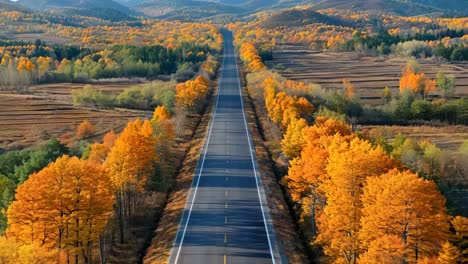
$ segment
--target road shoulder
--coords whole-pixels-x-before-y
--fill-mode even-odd
[[[187,143],[186,153],[180,169],[176,176],[173,190],[169,193],[166,206],[158,224],[157,228],[154,232],[153,237],[142,263],[147,264],[152,264],[167,263],[174,241],[178,231],[180,220],[184,211],[186,203],[192,184],[200,154],[204,145],[209,124],[212,118],[214,106],[217,91],[217,87],[213,94],[209,99],[210,103],[206,109],[192,137]],[[215,83],[213,86],[218,87]]]
[[[253,142],[255,146],[256,158],[264,188],[276,236],[290,263],[309,263],[305,250],[298,235],[297,229],[292,218],[287,204],[284,198],[282,189],[274,172],[274,165],[264,141],[261,135],[254,104],[253,99],[249,97],[247,89],[242,84],[242,97],[243,97],[246,116]],[[241,84],[245,83],[242,79]],[[241,73],[241,79],[243,75]]]

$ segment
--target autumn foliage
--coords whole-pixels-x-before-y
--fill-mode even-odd
[[[18,188],[15,196],[16,200],[8,209],[8,224],[7,235],[20,245],[39,245],[46,250],[55,251],[57,262],[61,263],[64,256],[83,261],[92,255],[93,243],[97,242],[100,234],[106,225],[113,209],[114,199],[113,193],[108,187],[110,183],[110,179],[103,169],[96,163],[89,161],[84,161],[74,157],[63,156],[39,172],[30,176],[28,180]]]
[[[172,121],[171,120],[171,114],[167,109],[167,108],[163,106],[159,106],[155,109],[151,123],[153,126],[155,133],[156,136],[157,134],[157,142],[160,142],[162,144],[167,144],[167,141],[173,140],[175,137],[175,132]]]
[[[445,207],[445,201],[434,182],[425,180],[408,171],[399,172],[398,170],[393,170],[381,176],[368,178],[364,189],[362,199],[363,204],[361,224],[362,226],[359,235],[360,241],[366,250],[361,257],[369,263],[374,263],[378,260],[390,259],[394,262],[416,263],[418,259],[436,256],[448,238],[448,218]],[[382,242],[391,243],[394,251],[385,251],[380,248]]]
[[[325,199],[323,192],[319,188],[327,177],[326,168],[329,155],[328,145],[334,137],[341,137],[344,139],[349,140],[353,138],[350,128],[345,124],[339,121],[318,117],[315,122],[315,126],[303,126],[303,124],[292,122],[290,127],[286,133],[282,143],[283,148],[283,152],[288,154],[290,158],[294,157],[291,162],[288,174],[285,178],[284,181],[289,190],[292,197],[301,207],[301,220],[305,223],[310,223],[311,232],[315,235],[316,231],[316,225],[315,220],[322,212]],[[291,132],[296,135],[289,137],[298,139],[289,143],[287,140]],[[312,218],[312,221],[305,219]]]
[[[17,69],[19,72],[24,71],[32,72],[35,68],[35,65],[26,57],[20,57],[18,62],[17,65]]]
[[[253,72],[260,71],[266,69],[266,67],[263,63],[256,47],[251,43],[246,42],[242,44],[239,50],[240,54],[240,58],[246,63],[247,67],[248,70]]]
[[[266,78],[263,83],[265,107],[269,118],[272,122],[278,125],[283,131],[287,130],[288,126],[294,119],[305,118],[309,117],[314,112],[314,107],[306,98],[290,95],[285,91],[279,91],[280,84],[274,78]]]
[[[56,263],[56,250],[47,250],[43,248],[39,245],[33,245],[21,244],[14,241],[14,239],[9,239],[3,236],[0,236],[0,263],[5,264],[41,264]]]
[[[171,114],[163,105],[155,109],[153,120],[137,120],[128,123],[122,133],[118,135],[111,131],[104,136],[102,143],[92,143],[81,159],[75,157],[63,156],[40,171],[31,175],[16,191],[15,200],[8,209],[8,222],[7,237],[0,237],[0,259],[2,263],[94,263],[98,255],[102,257],[106,254],[100,246],[103,236],[107,238],[109,232],[120,235],[120,242],[125,243],[129,223],[141,206],[149,182],[156,173],[167,173],[170,166],[171,150],[170,146],[174,137]],[[83,131],[88,131],[89,122],[85,121],[81,126]],[[116,243],[112,237],[112,244]],[[168,164],[160,164],[161,161]]]
[[[90,145],[90,150],[89,154],[87,158],[92,161],[102,163],[106,160],[107,156],[114,144],[116,137],[117,137],[114,131],[112,130],[105,135],[102,143],[94,143]]]
[[[87,120],[85,120],[77,127],[76,134],[77,138],[81,139],[86,138],[91,136],[96,132],[96,128]]]
[[[409,91],[415,95],[419,95],[424,98],[429,94],[435,91],[436,87],[436,80],[431,80],[423,73],[418,73],[408,65],[407,65],[402,73],[403,75],[400,80],[400,92]]]
[[[127,126],[115,141],[115,143],[103,165],[106,170],[111,176],[111,180],[113,188],[118,191],[123,191],[131,187],[137,190],[142,190],[152,172],[152,163],[156,161],[156,155],[154,150],[155,142],[153,134],[153,128],[148,120],[142,121],[138,119],[133,122],[129,122]]]
[[[176,105],[181,108],[188,111],[193,111],[198,110],[206,96],[207,96],[210,83],[205,77],[199,76],[194,80],[190,80],[183,83],[178,84],[176,88]]]
[[[349,126],[340,121],[318,117],[313,126],[307,126],[304,121],[293,120],[283,138],[283,152],[292,159],[288,174],[284,180],[292,198],[298,206],[301,225],[309,230],[313,242],[322,245],[325,253],[336,263],[416,263],[420,261],[431,261],[444,258],[440,252],[454,250],[444,245],[449,238],[449,219],[446,212],[445,201],[434,182],[422,179],[413,173],[404,170],[400,163],[390,158],[382,148],[373,146],[370,142],[353,135]]]

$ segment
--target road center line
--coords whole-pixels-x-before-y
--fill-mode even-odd
[[[242,89],[241,89],[239,73],[237,62],[237,57],[234,53],[236,72],[238,83],[239,92],[240,96],[242,112],[243,116],[246,133],[248,138],[248,142],[249,146],[251,159],[254,172],[257,189],[258,196],[261,209],[266,233],[270,251],[272,262],[274,264],[276,263],[272,247],[270,235],[268,230],[268,226],[266,220],[266,218],[263,206],[259,187],[258,176],[256,169],[254,156],[253,153],[250,134],[248,128],[243,99],[242,94]]]
[[[206,144],[205,147],[202,161],[195,188],[187,218],[180,242],[177,251],[176,257],[174,263],[177,263],[179,258],[182,247],[186,233],[195,200],[197,193],[200,181],[201,175],[202,174],[206,157],[211,138],[211,136],[217,112],[220,95],[222,79],[223,79],[224,69],[223,70],[220,79],[218,83],[218,92],[213,115],[206,140]],[[226,48],[224,51],[223,61],[222,65],[225,66],[226,54]],[[177,241],[177,238],[174,242],[173,249]],[[172,257],[172,251],[171,254]]]

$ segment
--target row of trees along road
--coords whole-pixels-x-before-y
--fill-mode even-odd
[[[389,155],[383,147],[378,144],[373,144],[366,135],[353,133],[351,127],[339,119],[339,114],[328,117],[312,114],[315,108],[307,99],[307,92],[312,87],[301,83],[283,79],[268,71],[264,66],[258,65],[261,61],[254,45],[243,44],[240,48],[240,56],[247,68],[254,73],[247,76],[249,90],[260,105],[260,113],[264,113],[283,136],[282,151],[290,162],[288,173],[282,181],[288,191],[299,217],[299,222],[312,248],[319,246],[332,263],[465,263],[468,259],[468,219],[461,216],[448,216],[445,200],[434,181],[426,179],[407,169],[403,162]],[[401,81],[402,90],[407,90],[424,99],[426,95],[435,89],[436,81],[429,80],[424,74],[411,70],[408,66]],[[354,92],[353,85],[345,81],[345,96],[352,99]],[[450,79],[439,75],[440,82],[445,79],[450,87]],[[295,96],[294,94],[306,94],[306,97]]]

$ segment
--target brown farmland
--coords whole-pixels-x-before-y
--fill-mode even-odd
[[[273,54],[274,60],[268,65],[280,69],[279,72],[288,79],[297,80],[315,83],[326,89],[342,88],[342,83],[343,79],[349,79],[355,86],[357,92],[363,103],[373,105],[380,104],[383,90],[386,86],[390,87],[394,95],[398,94],[399,81],[402,70],[407,61],[406,59],[393,57],[388,58],[378,57],[360,57],[355,53],[325,53],[317,52],[294,46],[288,46],[276,52]],[[447,73],[455,74],[457,86],[455,96],[468,96],[468,63],[438,63],[429,60],[419,60],[421,67],[421,71],[427,74],[430,78],[434,78],[439,70]]]
[[[85,120],[89,120],[97,129],[97,136],[101,135],[113,129],[119,131],[130,120],[140,117],[147,117],[151,115],[151,112],[123,109],[101,110],[81,108],[73,106],[71,94],[72,89],[82,88],[84,85],[76,84],[55,84],[35,86],[29,89],[29,94],[22,94],[0,93],[0,150],[20,149],[37,145],[53,136],[61,138],[66,143],[73,141],[74,136],[74,132],[78,124]],[[95,87],[99,90],[111,93],[117,93],[130,86],[130,84],[114,84],[110,85],[96,85]]]
[[[371,136],[382,136],[391,141],[399,134],[400,134],[418,141],[421,140],[427,140],[444,150],[455,152],[459,150],[464,141],[468,139],[468,126],[446,126],[442,127],[422,126],[358,126],[357,130],[362,131],[367,130]]]

